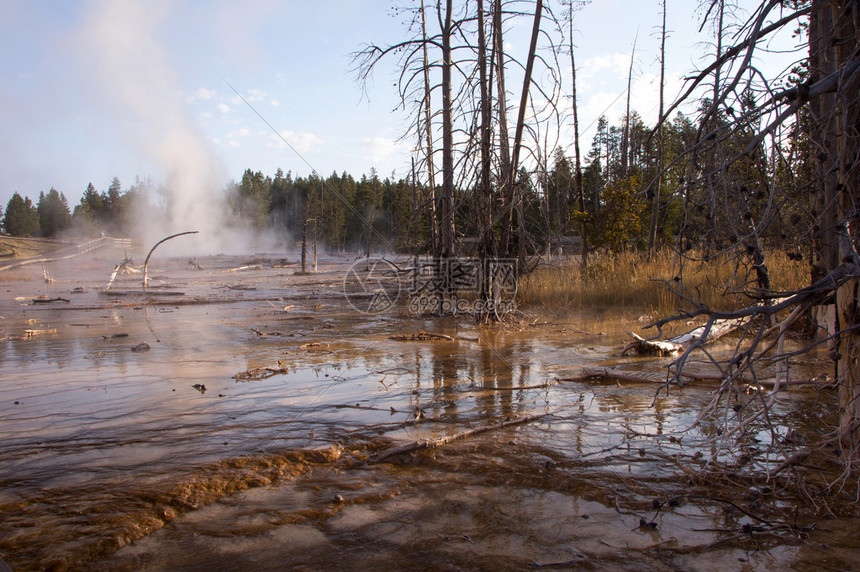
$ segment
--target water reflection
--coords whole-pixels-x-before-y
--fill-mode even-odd
[[[428,320],[392,315],[374,317],[356,313],[342,299],[320,295],[320,284],[301,285],[273,268],[240,277],[242,283],[258,289],[226,295],[222,286],[238,277],[220,271],[238,266],[237,261],[200,261],[215,271],[195,274],[172,262],[162,266],[171,281],[206,303],[149,305],[142,297],[99,297],[99,282],[76,278],[89,290],[68,307],[41,309],[2,302],[6,336],[15,336],[27,329],[57,329],[56,333],[3,342],[0,390],[0,551],[17,565],[88,567],[123,545],[185,515],[151,541],[149,556],[169,545],[172,558],[184,558],[176,546],[204,546],[235,556],[251,546],[271,556],[249,564],[274,568],[285,539],[303,539],[309,554],[291,553],[293,561],[336,568],[331,546],[341,547],[361,564],[360,545],[409,563],[431,554],[441,562],[463,542],[489,556],[516,552],[515,538],[536,558],[572,558],[549,545],[578,539],[598,555],[600,534],[558,533],[559,527],[575,532],[584,512],[608,530],[622,530],[610,545],[629,543],[637,520],[619,512],[606,491],[624,492],[630,502],[651,502],[631,482],[677,471],[667,459],[710,434],[709,424],[679,440],[668,439],[690,424],[711,396],[695,387],[654,398],[654,387],[554,381],[582,368],[603,364],[622,343],[621,335],[583,336],[562,325],[520,330],[453,320]],[[376,467],[365,464],[376,449],[414,440],[448,435],[540,412],[546,416],[526,426],[492,433],[468,446],[439,452],[432,467]],[[772,415],[814,423],[808,399],[781,401]],[[408,342],[390,340],[390,335],[422,331],[444,333],[454,340]],[[287,371],[251,382],[233,379],[238,372],[275,365]],[[588,475],[603,475],[591,486],[573,468],[591,462]],[[273,508],[262,489],[286,499]],[[662,363],[643,363],[640,367],[660,370]],[[144,341],[150,351],[130,351]],[[333,506],[335,494],[347,500]]]

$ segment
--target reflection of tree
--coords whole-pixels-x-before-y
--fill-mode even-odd
[[[431,368],[433,379],[433,400],[432,404],[437,416],[440,405],[445,407],[445,412],[453,420],[457,420],[459,411],[459,395],[458,387],[461,383],[460,374],[463,359],[459,352],[453,351],[449,344],[431,343],[430,356],[432,363]]]

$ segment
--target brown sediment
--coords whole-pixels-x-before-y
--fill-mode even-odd
[[[172,482],[161,482],[139,487],[129,486],[112,494],[109,490],[95,491],[91,486],[51,489],[0,505],[0,514],[7,515],[4,534],[0,539],[0,554],[16,570],[80,569],[161,528],[183,514],[206,506],[218,499],[255,487],[274,486],[301,475],[311,466],[336,462],[341,456],[341,451],[334,447],[325,450],[288,452],[224,460],[194,469],[173,477]]]

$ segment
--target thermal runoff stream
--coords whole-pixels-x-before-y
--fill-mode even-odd
[[[515,324],[479,326],[470,317],[414,317],[400,305],[371,313],[353,302],[374,296],[353,284],[351,301],[343,293],[353,258],[324,257],[317,273],[297,274],[296,256],[153,258],[146,292],[140,274],[120,275],[105,293],[104,286],[121,257],[102,256],[12,269],[0,274],[0,380],[0,556],[14,570],[46,569],[127,570],[340,570],[345,569],[520,570],[533,568],[623,570],[851,569],[860,559],[854,538],[858,521],[834,503],[830,514],[773,480],[761,479],[752,467],[778,466],[791,442],[816,437],[833,425],[834,391],[797,388],[782,392],[770,412],[770,426],[754,425],[732,446],[720,441],[724,410],[697,420],[713,396],[714,385],[671,386],[582,375],[598,367],[660,382],[669,359],[620,357],[641,312],[626,310],[557,315],[525,308]]]

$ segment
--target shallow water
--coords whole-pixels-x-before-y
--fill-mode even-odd
[[[615,312],[601,318],[532,316],[516,327],[477,326],[468,319],[420,319],[396,310],[371,315],[354,310],[341,293],[349,259],[327,259],[315,275],[295,276],[295,264],[278,268],[276,257],[243,258],[222,256],[198,260],[204,270],[189,269],[184,258],[153,262],[149,294],[140,292],[140,276],[118,278],[113,295],[99,294],[116,261],[105,258],[51,265],[45,269],[54,281],[46,284],[41,267],[1,273],[0,492],[0,556],[15,569],[404,569],[526,569],[541,565],[609,569],[720,569],[848,567],[859,555],[846,532],[857,528],[847,516],[827,522],[828,532],[808,531],[792,544],[768,534],[732,539],[745,526],[762,524],[731,504],[755,503],[754,515],[775,514],[792,502],[779,495],[750,492],[749,482],[705,489],[690,476],[709,460],[730,462],[738,449],[714,450],[715,418],[685,432],[711,398],[711,388],[688,387],[655,396],[656,385],[567,381],[585,368],[617,366],[661,380],[667,360],[616,357],[629,329],[641,328],[635,313]],[[832,396],[792,390],[782,395],[771,413],[777,426],[809,432],[825,430]],[[381,451],[418,440],[443,437],[527,416],[532,421],[473,435],[432,450],[372,462]],[[779,463],[771,443],[783,436],[753,428],[743,451],[761,463]],[[445,334],[454,340],[394,342],[389,336],[424,331]],[[266,379],[242,380],[233,376],[263,366],[279,371]],[[69,299],[34,305],[34,296]],[[131,351],[146,342],[148,351]]]

